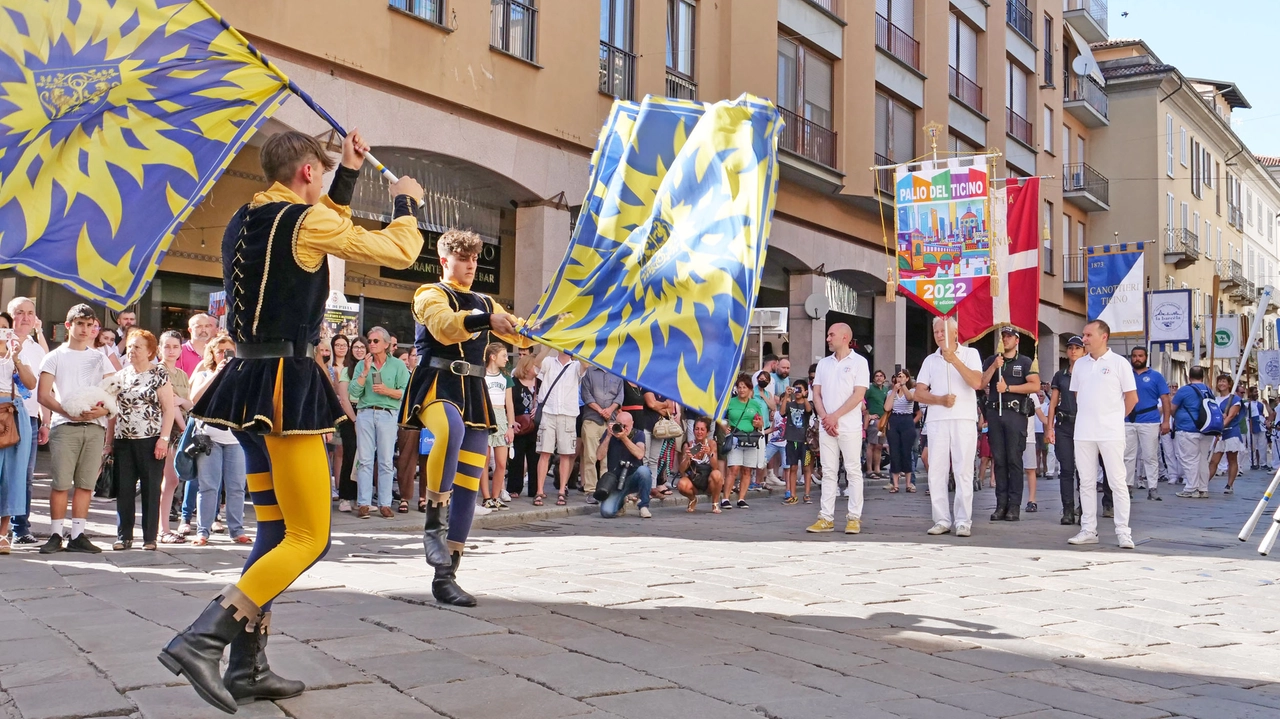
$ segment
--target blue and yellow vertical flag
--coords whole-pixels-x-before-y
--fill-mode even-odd
[[[750,316],[755,306],[777,192],[777,143],[783,124],[777,109],[767,100],[746,95],[712,105],[650,97],[639,103],[617,101],[602,131],[592,161],[588,191],[565,258],[529,320],[528,335],[698,411],[717,417],[724,410],[745,346]]]
[[[175,233],[233,158],[285,98],[288,86],[206,4],[184,0],[0,0],[0,265],[60,283],[77,294],[118,309],[133,303],[144,292]]]

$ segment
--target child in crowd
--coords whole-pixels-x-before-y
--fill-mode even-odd
[[[784,422],[783,436],[785,443],[785,450],[783,460],[786,488],[783,504],[794,505],[799,502],[796,492],[797,475],[802,465],[805,469],[806,504],[808,502],[808,489],[812,464],[806,461],[808,452],[807,431],[813,416],[812,405],[808,397],[808,382],[797,378],[785,392],[781,412]]]

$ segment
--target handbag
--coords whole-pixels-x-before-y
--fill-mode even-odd
[[[0,449],[5,449],[17,445],[20,440],[20,432],[18,424],[18,417],[14,384],[11,384],[10,402],[0,404]]]
[[[526,436],[534,432],[537,426],[534,419],[534,415],[530,413],[515,415],[513,426],[514,436]],[[536,409],[537,405],[536,391],[531,392],[521,384],[521,392],[530,392],[531,398],[530,404]]]
[[[886,412],[881,415],[877,423],[879,434],[886,434],[888,428],[890,412]]]
[[[569,365],[565,364],[562,368],[557,376],[548,389],[545,396],[549,397],[554,390],[556,385],[563,376]],[[534,426],[541,426],[543,417],[543,407],[540,400],[538,406],[534,413],[533,422]]]
[[[100,498],[114,498],[116,495],[116,490],[113,471],[114,459],[112,455],[105,455],[102,460],[98,477],[95,484],[94,492],[94,496]]]
[[[681,436],[684,432],[678,423],[671,419],[665,417],[658,420],[655,424],[652,432],[654,437],[661,440],[673,439]]]

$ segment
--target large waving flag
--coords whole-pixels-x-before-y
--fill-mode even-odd
[[[0,266],[58,282],[77,294],[119,310],[137,300],[148,285],[173,236],[232,159],[285,98],[286,82],[204,3],[181,0],[0,0]]]
[[[969,342],[982,336],[998,326],[1011,325],[1032,337],[1038,337],[1038,319],[1040,292],[1040,211],[1039,178],[1033,176],[1018,183],[1011,179],[1005,187],[993,192],[992,209],[995,240],[991,255],[1003,289],[993,298],[989,284],[979,287],[970,300],[960,305],[958,316],[958,334],[960,342]]]
[[[528,335],[698,411],[715,416],[723,410],[744,350],[750,314],[754,309],[776,197],[777,179],[776,147],[782,123],[777,109],[768,101],[745,95],[712,105],[650,97],[639,103],[617,101],[603,129],[592,160],[589,189],[563,263],[530,317]]]

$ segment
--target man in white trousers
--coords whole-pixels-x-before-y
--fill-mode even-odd
[[[847,475],[848,510],[845,534],[860,534],[863,503],[863,480],[861,451],[863,427],[862,419],[864,395],[870,383],[869,366],[865,359],[851,350],[852,332],[848,324],[836,323],[827,332],[827,344],[833,354],[823,358],[817,365],[813,386],[813,401],[815,412],[821,423],[819,434],[819,453],[822,469],[820,513],[817,521],[806,530],[813,533],[834,531],[834,515],[836,499],[839,493],[838,476],[842,454]]]
[[[1124,419],[1136,406],[1138,398],[1134,374],[1128,361],[1108,349],[1109,327],[1103,320],[1095,320],[1085,325],[1082,337],[1087,353],[1074,364],[1070,389],[1077,394],[1077,422],[1075,430],[1075,446],[1077,466],[1081,478],[1080,489],[1082,515],[1080,532],[1068,540],[1071,545],[1098,544],[1096,486],[1092,478],[1097,476],[1100,456],[1114,499],[1114,524],[1119,548],[1135,548],[1128,523],[1130,504],[1124,461],[1125,445]]]
[[[974,457],[977,447],[977,427],[978,415],[976,390],[982,388],[982,361],[978,350],[959,345],[956,318],[934,317],[933,333],[938,349],[925,358],[916,381],[913,400],[928,407],[925,426],[931,458],[927,473],[934,525],[926,532],[931,535],[946,534],[954,529],[957,537],[970,537],[972,521]],[[948,473],[954,473],[955,483],[954,516],[948,502]]]
[[[1161,435],[1160,440],[1161,468],[1161,479],[1168,482],[1171,486],[1182,482],[1182,473],[1180,464],[1178,460],[1175,439],[1177,430],[1173,425],[1173,409],[1171,400],[1170,417],[1171,432]],[[1169,386],[1171,399],[1179,389],[1179,385],[1171,382]]]
[[[1159,458],[1159,438],[1170,433],[1171,404],[1169,388],[1162,374],[1148,366],[1148,354],[1145,347],[1139,346],[1131,349],[1130,360],[1135,379],[1139,404],[1125,418],[1124,428],[1126,443],[1124,458],[1127,474],[1126,483],[1131,492],[1135,489],[1139,465],[1143,468],[1148,500],[1162,501],[1158,492]]]
[[[1187,497],[1199,497],[1202,490],[1208,497],[1209,459],[1215,437],[1200,433],[1197,423],[1201,417],[1205,400],[1216,403],[1216,399],[1204,382],[1205,372],[1203,367],[1196,365],[1188,370],[1189,382],[1175,393],[1173,401],[1177,459],[1186,488],[1177,495]]]

